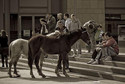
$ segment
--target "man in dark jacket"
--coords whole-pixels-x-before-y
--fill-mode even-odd
[[[53,17],[50,13],[46,15],[46,17],[48,28],[48,32],[50,33],[54,32],[56,25],[56,20],[54,16]]]

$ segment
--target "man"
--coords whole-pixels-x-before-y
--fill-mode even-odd
[[[80,29],[81,27],[81,21],[80,23],[79,19],[76,18],[74,14],[71,14],[71,21],[69,25],[69,30],[70,28],[69,32],[70,31],[77,29]],[[72,47],[74,52],[73,53],[73,57],[76,57],[78,54],[80,57],[81,51],[80,40],[76,42]],[[78,53],[77,51],[78,49]]]
[[[49,12],[46,16],[47,23],[48,27],[48,32],[50,33],[54,32],[56,24],[56,20],[54,16],[52,16]]]
[[[104,35],[106,34],[104,32],[102,35],[102,39],[103,41],[99,44],[97,46],[93,52],[92,55],[92,59],[86,64],[94,64],[94,62],[98,62],[101,58],[102,55],[101,48],[98,46],[101,45],[105,42],[106,42],[106,39]]]
[[[63,14],[62,13],[58,13],[57,16],[58,21],[61,21],[65,26],[65,20],[63,18]],[[57,23],[56,26],[57,28]]]
[[[71,19],[69,18],[69,14],[67,13],[64,14],[64,19],[66,20],[65,23],[65,27],[69,30],[70,30],[69,26],[71,22]]]
[[[112,38],[111,33],[107,33],[109,32],[105,33],[105,37],[107,41],[106,40],[106,44],[105,42],[102,47],[105,49],[105,52],[102,52],[102,54],[106,54],[106,60],[105,58],[106,61],[111,60],[112,60],[111,56],[117,56],[119,53],[119,48],[117,43],[113,37]]]
[[[61,21],[58,21],[57,24],[57,28],[56,26],[55,32],[53,32],[47,35],[47,36],[55,38],[57,38],[62,34],[64,34],[69,31],[67,29]]]
[[[103,25],[99,25],[95,34],[95,38],[96,44],[100,44],[98,43],[101,42],[102,38],[101,38],[103,33],[102,26]]]

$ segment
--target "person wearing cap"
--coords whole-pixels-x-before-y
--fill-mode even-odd
[[[55,18],[52,14],[48,13],[47,15],[46,13],[46,19],[48,27],[48,32],[50,33],[54,32],[56,25],[56,19]]]
[[[101,42],[102,38],[101,38],[103,33],[104,33],[102,29],[102,25],[100,24],[97,28],[97,30],[95,34],[95,38],[96,44],[99,44]]]

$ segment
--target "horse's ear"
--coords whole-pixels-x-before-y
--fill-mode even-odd
[[[86,28],[82,27],[81,28],[82,31],[86,31]]]

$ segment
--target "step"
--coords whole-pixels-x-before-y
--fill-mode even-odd
[[[125,53],[121,53],[117,56],[113,57],[113,60],[116,61],[121,61],[125,62]],[[91,58],[92,57],[92,53],[84,53],[79,57],[82,58]],[[58,58],[58,55],[50,55],[47,57],[54,58]],[[71,57],[70,55],[69,58]],[[76,57],[77,57],[77,56],[76,55]]]
[[[85,75],[97,77],[101,77],[106,79],[110,79],[114,80],[121,81],[125,82],[125,80],[123,80],[125,77],[125,75],[117,74],[113,74],[110,72],[105,72],[103,71],[90,69],[77,67],[71,66],[70,67],[71,72]],[[54,63],[44,62],[43,67],[45,67],[55,69],[57,64]],[[23,60],[21,58],[20,63],[22,61],[23,63],[27,63],[27,61],[25,60]]]
[[[75,78],[79,77],[82,78],[95,81],[102,80],[102,78],[91,76],[85,75],[81,74],[83,75],[76,73],[68,72],[69,76],[72,77],[70,76],[75,76]],[[26,63],[19,62],[17,65],[17,68],[19,72],[20,68],[18,68],[18,67],[22,67],[24,69],[30,70],[29,67],[29,65],[28,67]],[[42,69],[44,74],[44,71],[55,73],[55,69],[47,67],[42,66],[44,67]],[[37,69],[36,68],[33,64],[33,69]],[[61,74],[63,73],[61,72],[60,72]],[[46,75],[46,74],[45,73],[45,75]],[[63,74],[63,76],[64,76],[64,75]]]
[[[81,62],[78,62],[70,61],[70,66],[73,66],[81,68],[87,68],[97,70],[108,72],[119,74],[124,74],[125,76],[125,68],[118,67],[114,67],[103,65],[92,65]],[[57,66],[57,60],[55,59],[47,59],[49,58],[45,59],[45,63],[46,62],[53,64],[56,64]],[[22,62],[26,62],[27,64],[26,60],[22,60]],[[54,66],[47,66],[51,68]]]
[[[102,78],[107,79],[119,81],[125,82],[125,81],[124,78],[125,80],[125,75],[120,75],[122,74],[118,75],[107,72],[103,72],[90,69],[83,69],[81,68],[73,67],[70,69],[71,71],[72,72],[81,74],[94,76],[98,77],[98,76]]]
[[[106,65],[118,67],[122,67],[125,68],[125,62],[117,61],[105,61],[107,62],[104,61],[100,63],[103,65]],[[84,58],[78,57],[72,58],[74,57],[69,57],[69,60],[72,61],[76,61],[88,63],[86,62],[90,61],[91,58]],[[49,55],[48,58],[55,59],[59,58],[58,57],[57,55],[55,56],[53,56]]]
[[[74,73],[82,74],[83,75],[87,75],[91,76],[104,78],[107,79],[120,81],[125,82],[125,80],[123,80],[125,77],[125,75],[117,74],[113,74],[110,72],[105,72],[97,70],[90,69],[84,68],[82,68],[70,66],[70,71]],[[52,69],[56,68],[56,64],[48,63],[45,62],[43,66],[44,67],[45,67],[54,68]]]
[[[70,66],[74,66],[83,68],[87,68],[91,69],[104,71],[109,72],[120,74],[124,74],[125,76],[125,68],[120,67],[116,67],[104,65],[93,65],[82,62],[75,61],[71,61],[69,62]],[[55,59],[51,59],[47,58],[46,60],[45,58],[45,62],[56,63],[57,65],[57,60]]]
[[[114,57],[113,58],[114,61],[121,61],[125,62],[125,53],[119,53],[119,55]],[[92,56],[92,54],[90,53],[85,53],[81,55],[81,58],[91,58]]]

